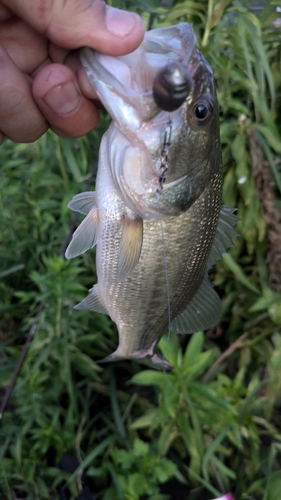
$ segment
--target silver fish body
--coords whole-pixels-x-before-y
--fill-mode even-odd
[[[70,202],[69,207],[87,215],[75,233],[66,253],[67,258],[74,257],[97,244],[96,257],[98,283],[91,289],[89,295],[75,308],[92,310],[108,314],[118,326],[119,346],[106,360],[132,358],[149,360],[157,367],[168,369],[173,367],[155,352],[156,345],[170,323],[172,331],[179,333],[190,333],[207,328],[218,322],[221,312],[220,300],[208,280],[207,271],[232,244],[231,238],[237,234],[233,227],[237,220],[231,208],[221,207],[222,167],[217,104],[212,71],[196,47],[193,29],[187,23],[172,27],[159,29],[147,33],[141,46],[131,55],[114,58],[85,49],[81,59],[99,98],[114,120],[102,139],[95,193],[80,193]],[[173,112],[164,111],[156,105],[152,90],[154,81],[160,81],[161,95],[161,78],[171,61],[179,61],[190,77],[191,89],[183,103]]]

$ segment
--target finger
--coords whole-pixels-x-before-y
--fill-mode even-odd
[[[84,68],[81,63],[78,51],[71,51],[65,60],[65,64],[72,69],[72,70],[76,75],[79,87],[83,95],[88,99],[97,101],[94,103],[99,108],[103,107],[102,106],[96,93],[93,86],[91,84]]]
[[[48,125],[35,103],[32,96],[30,84],[27,77],[18,69],[0,44],[0,129],[3,134],[15,142],[33,142],[43,134],[47,129]]]
[[[49,56],[54,63],[64,64],[67,56],[68,56],[69,52],[69,50],[63,48],[51,42],[49,44],[48,50]]]
[[[13,16],[12,12],[8,9],[1,5],[0,6],[0,22],[5,21],[7,19],[8,19]]]
[[[56,44],[69,49],[75,49],[87,45],[101,52],[116,55],[124,54],[132,51],[141,43],[144,33],[144,23],[138,15],[107,6],[102,0],[56,0],[12,0],[2,0],[3,4]]]
[[[77,73],[78,69],[81,65],[79,54],[79,51],[66,51],[68,50],[58,48],[57,52],[55,47],[55,51],[49,52],[50,56],[45,59],[42,64],[40,64],[30,76],[34,79],[37,74],[46,66],[50,64],[57,63],[61,65],[65,65],[71,69],[73,73]]]
[[[38,106],[53,130],[59,135],[63,137],[71,137],[69,138],[79,137],[87,133],[98,124],[99,116],[99,112],[94,104],[83,96],[80,90],[75,74],[66,66],[58,64],[52,64],[43,68],[35,77],[32,88],[33,96]]]
[[[76,73],[79,84],[79,86],[84,96],[88,98],[89,99],[98,99],[98,96],[97,96],[93,86],[90,82],[90,81],[83,66],[80,64]]]
[[[48,43],[46,39],[25,23],[14,17],[1,23],[0,36],[0,43],[4,48],[19,69],[27,74],[31,74],[48,56]]]
[[[5,138],[4,134],[1,132],[0,133],[0,145],[4,142]]]

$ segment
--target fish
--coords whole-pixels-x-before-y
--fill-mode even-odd
[[[234,227],[238,219],[233,208],[222,206],[222,157],[220,141],[218,106],[212,70],[196,46],[196,38],[192,27],[186,23],[160,28],[146,32],[142,43],[133,53],[115,57],[101,54],[86,47],[82,49],[81,60],[90,83],[103,106],[113,118],[101,141],[95,191],[80,193],[69,202],[69,208],[86,216],[75,232],[66,252],[66,258],[73,258],[96,246],[97,283],[91,288],[88,295],[75,308],[109,315],[117,325],[119,341],[117,349],[101,361],[105,362],[126,359],[134,359],[162,370],[170,370],[174,367],[157,351],[157,344],[165,332],[188,334],[214,326],[221,317],[221,301],[208,279],[208,271],[233,244],[232,239],[238,235]]]

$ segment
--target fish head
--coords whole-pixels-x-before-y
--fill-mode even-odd
[[[221,168],[221,153],[219,139],[218,114],[215,88],[212,70],[196,46],[196,37],[190,24],[183,23],[175,26],[160,28],[147,32],[141,45],[132,53],[122,56],[114,57],[98,53],[88,48],[82,49],[81,60],[96,94],[113,119],[113,123],[107,134],[109,147],[108,158],[114,181],[126,205],[145,219],[152,219],[179,214],[187,210],[206,188],[214,171],[219,172]]]

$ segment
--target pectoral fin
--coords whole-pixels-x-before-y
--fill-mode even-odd
[[[239,235],[234,228],[234,225],[240,220],[234,213],[237,209],[230,207],[222,206],[215,236],[211,250],[208,258],[207,263],[206,270],[210,269],[217,261],[221,259],[223,254],[226,253],[229,248],[233,246],[232,238],[233,238]]]
[[[85,252],[96,245],[97,241],[98,219],[98,211],[95,205],[90,211],[86,217],[74,233],[65,253],[65,258],[69,259],[73,258]]]
[[[133,271],[139,260],[141,252],[143,236],[143,221],[141,217],[137,216],[133,219],[132,219],[124,215],[122,222],[123,227],[122,230],[122,234],[120,242],[119,254],[118,263],[118,281],[123,282]]]
[[[184,311],[171,322],[171,331],[175,333],[188,334],[207,329],[208,328],[214,325],[219,321],[221,314],[221,302],[219,297],[212,287],[207,275],[206,274],[197,292],[189,303]]]
[[[91,310],[91,311],[100,313],[104,314],[108,314],[108,312],[100,296],[98,285],[94,285],[94,287],[89,291],[89,295],[78,304],[74,307],[74,309],[83,310]]]
[[[90,211],[96,204],[96,193],[93,191],[86,191],[88,192],[83,192],[78,194],[74,196],[67,206],[72,210],[76,212],[83,213],[81,214],[87,215]]]

